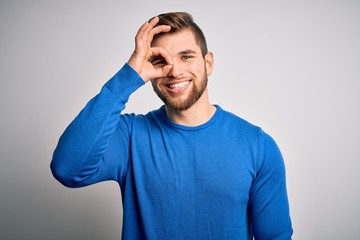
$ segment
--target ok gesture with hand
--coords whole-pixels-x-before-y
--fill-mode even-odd
[[[143,24],[138,31],[135,40],[135,49],[130,58],[128,63],[142,78],[146,82],[152,79],[160,77],[166,77],[170,71],[172,67],[172,60],[168,53],[164,49],[157,47],[151,47],[151,43],[155,35],[162,32],[166,32],[170,31],[171,27],[166,25],[162,25],[156,26],[159,20],[159,17],[155,17],[149,21]],[[159,67],[155,67],[149,60],[154,57],[161,58],[165,60],[166,64],[162,65]]]

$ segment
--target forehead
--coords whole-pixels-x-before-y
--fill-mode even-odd
[[[185,30],[174,33],[167,33],[162,35],[155,39],[152,43],[152,47],[161,47],[163,48],[170,53],[177,53],[182,51],[186,49],[190,49],[196,52],[201,52],[200,48],[196,41],[194,33],[190,30],[186,29]]]

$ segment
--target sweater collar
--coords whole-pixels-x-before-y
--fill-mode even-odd
[[[180,130],[193,131],[200,130],[208,127],[212,125],[219,120],[221,116],[223,111],[220,106],[215,104],[216,110],[213,116],[206,122],[200,125],[196,126],[188,126],[179,124],[174,122],[167,117],[165,109],[165,105],[161,106],[157,111],[156,109],[155,115],[163,122],[167,125],[173,128],[180,129]]]

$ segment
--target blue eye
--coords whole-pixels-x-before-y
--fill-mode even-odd
[[[188,55],[185,55],[181,57],[183,58],[181,59],[186,60],[192,58],[192,57]]]

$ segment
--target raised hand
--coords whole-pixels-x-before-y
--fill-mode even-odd
[[[160,77],[164,77],[168,74],[172,67],[172,60],[168,53],[163,49],[158,47],[152,48],[151,45],[154,35],[162,32],[166,32],[170,31],[171,27],[166,25],[160,25],[155,27],[159,20],[159,17],[155,17],[149,21],[143,24],[138,31],[135,40],[135,49],[130,58],[128,63],[142,78],[146,82],[152,79]],[[149,60],[153,58],[160,58],[165,60],[165,64],[154,66]]]

